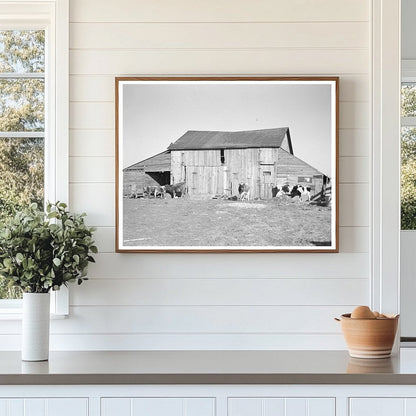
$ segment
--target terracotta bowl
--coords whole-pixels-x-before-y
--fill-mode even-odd
[[[349,314],[343,314],[340,319],[342,331],[348,347],[350,356],[357,358],[366,358],[370,359],[379,358],[387,358],[391,356],[391,352],[394,342],[398,325],[399,315],[389,317],[380,319],[352,319]]]

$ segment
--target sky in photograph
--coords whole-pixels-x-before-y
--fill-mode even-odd
[[[123,110],[119,117],[123,125],[121,166],[124,168],[166,150],[168,146],[189,130],[234,131],[266,129],[284,127],[289,127],[295,155],[327,175],[331,177],[331,89],[329,84],[266,84],[257,82],[248,84],[228,83],[215,84],[185,83],[178,84],[166,83],[146,83],[123,84]]]

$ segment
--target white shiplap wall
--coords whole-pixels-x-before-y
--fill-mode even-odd
[[[52,322],[52,349],[185,349],[192,348],[227,349],[232,348],[263,349],[344,348],[344,342],[333,317],[350,310],[356,305],[369,303],[370,149],[369,110],[371,9],[369,0],[242,0],[220,1],[70,0],[70,205],[73,210],[88,212],[88,222],[98,227],[97,238],[100,251],[96,265],[90,269],[90,281],[71,291],[69,319]],[[114,77],[125,75],[340,75],[340,254],[114,254]],[[18,336],[19,325],[10,325],[9,332]]]

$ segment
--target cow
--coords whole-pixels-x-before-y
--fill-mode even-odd
[[[166,191],[165,186],[161,186],[158,185],[154,186],[147,186],[143,187],[143,193],[147,195],[148,197],[152,197],[157,198],[158,196],[164,199],[165,197]]]
[[[165,190],[165,192],[169,194],[172,198],[183,197],[184,197],[187,192],[187,187],[185,182],[180,182],[178,183],[164,186]]]
[[[242,201],[246,200],[249,201],[250,199],[250,188],[248,184],[246,183],[240,183],[238,189],[239,194],[240,196],[240,200]]]
[[[283,189],[281,189],[277,188],[277,192],[275,197],[278,198],[284,197],[282,196],[286,194],[285,193],[284,194]]]
[[[272,188],[272,198],[281,198],[285,193],[283,189],[283,188],[284,187],[280,188],[276,185],[275,184]]]
[[[311,187],[303,187],[302,185],[301,197],[301,201],[304,202],[310,202],[311,197],[310,193],[311,189]]]
[[[292,199],[297,200],[301,202],[309,202],[310,200],[310,193],[311,189],[310,187],[306,187],[298,184],[299,185],[294,185],[291,189],[289,195]]]
[[[290,195],[292,199],[296,197],[298,197],[300,198],[302,194],[301,193],[301,187],[298,185],[294,185],[296,186],[293,186],[290,192]]]
[[[129,198],[136,198],[138,197],[137,186],[136,184],[131,184],[130,187],[130,191]]]

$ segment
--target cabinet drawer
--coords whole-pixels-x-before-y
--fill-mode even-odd
[[[335,416],[335,398],[274,398],[269,397],[265,398],[228,398],[228,416]]]
[[[352,416],[403,416],[416,415],[416,398],[350,398],[349,415]]]
[[[215,416],[215,398],[101,398],[101,416]]]
[[[83,416],[88,416],[88,398],[5,398],[0,398],[0,416]]]

